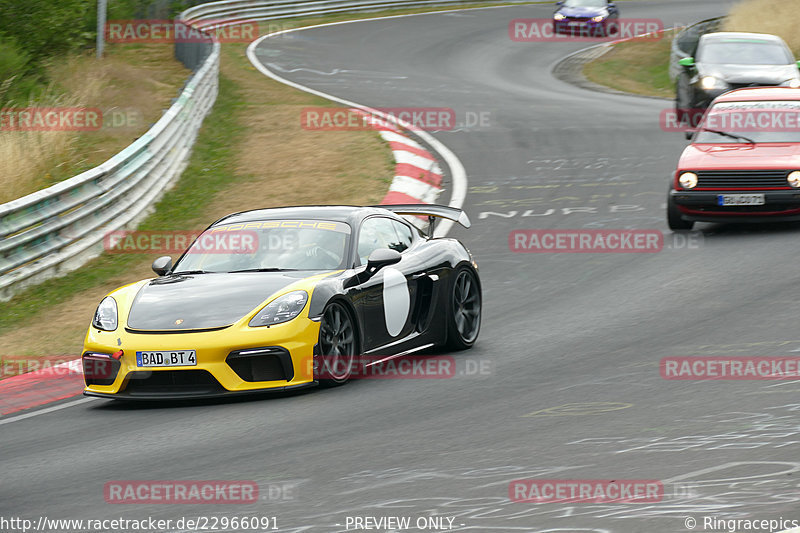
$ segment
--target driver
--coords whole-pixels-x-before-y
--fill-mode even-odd
[[[342,263],[344,248],[344,235],[333,232],[315,229],[294,229],[290,239],[287,238],[284,242],[291,242],[293,246],[277,258],[281,268],[287,268],[303,270],[322,270],[338,268]]]

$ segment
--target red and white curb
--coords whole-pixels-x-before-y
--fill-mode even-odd
[[[0,416],[4,416],[20,411],[40,406],[79,395],[84,387],[84,381],[81,360],[77,359],[49,367],[0,380]]]
[[[398,131],[381,131],[380,136],[388,143],[393,153],[396,164],[395,176],[388,192],[381,203],[385,204],[416,203],[434,204],[442,191],[441,185],[443,172],[433,156],[421,145]]]
[[[395,162],[395,175],[389,190],[381,203],[386,205],[415,203],[434,204],[441,193],[443,172],[435,158],[425,147],[415,141],[398,126],[382,121],[376,122],[374,128],[388,145],[392,151]],[[350,109],[351,112],[362,115],[372,116],[361,109]]]

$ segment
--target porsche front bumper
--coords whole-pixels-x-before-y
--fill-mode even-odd
[[[121,328],[117,331],[107,332],[91,328],[87,334],[82,358],[86,383],[84,395],[108,398],[122,398],[134,400],[180,399],[229,396],[267,391],[276,392],[296,389],[314,385],[313,356],[319,333],[319,322],[302,316],[289,322],[268,327],[251,328],[244,325],[236,325],[212,331],[192,332],[136,332]],[[163,352],[189,350],[196,351],[196,366],[149,367],[137,366],[137,352]],[[112,356],[123,351],[118,360]]]

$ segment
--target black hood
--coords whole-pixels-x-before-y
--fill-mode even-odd
[[[319,272],[217,273],[193,275],[171,275],[154,279],[141,288],[134,299],[128,318],[128,327],[135,330],[188,330],[217,328],[231,325],[252,311],[269,296],[294,282]]]

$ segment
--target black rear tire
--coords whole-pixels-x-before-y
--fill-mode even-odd
[[[454,350],[464,350],[473,346],[479,334],[482,310],[482,298],[480,286],[474,272],[466,266],[454,271],[450,294],[450,312],[448,318],[447,341],[447,347]]]

